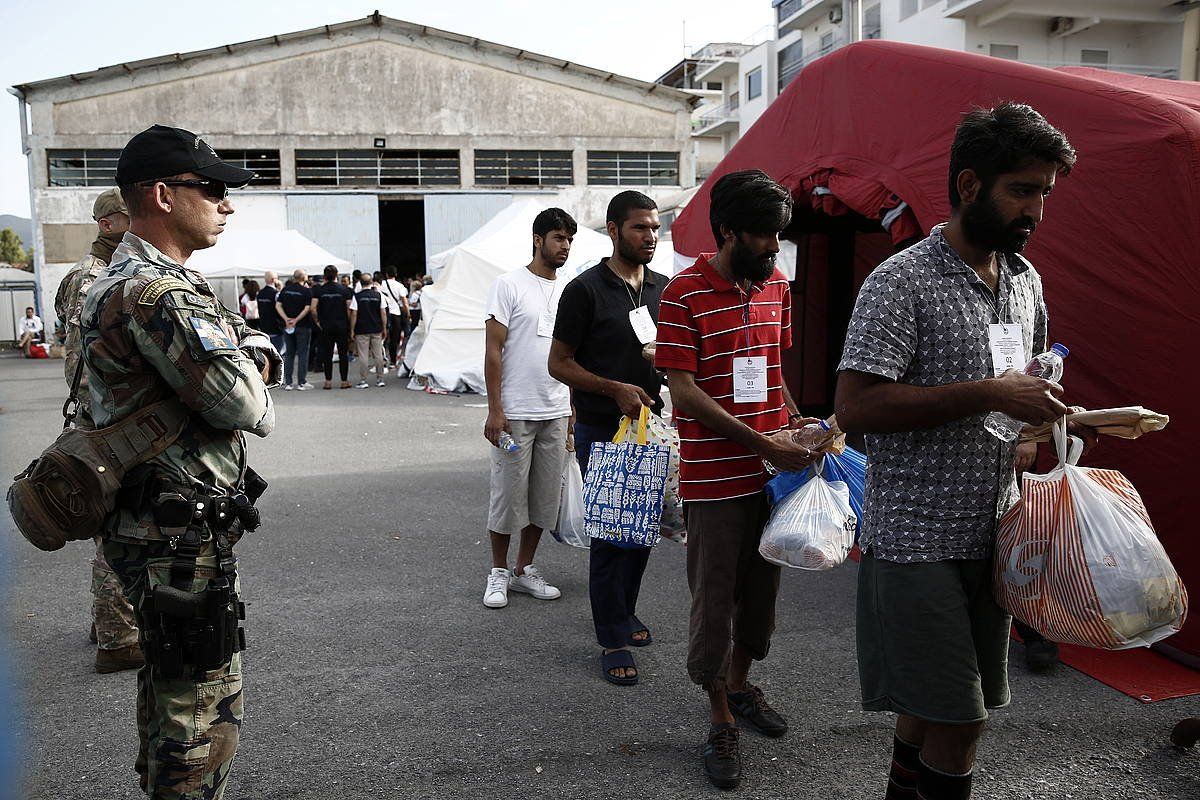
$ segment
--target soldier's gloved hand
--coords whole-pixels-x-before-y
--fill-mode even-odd
[[[264,372],[264,381],[268,388],[273,388],[281,384],[283,372],[283,363],[281,357],[266,335],[259,333],[251,333],[243,338],[240,344],[240,348],[254,359],[260,370]]]

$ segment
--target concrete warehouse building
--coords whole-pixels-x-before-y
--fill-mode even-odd
[[[157,122],[199,133],[225,158],[259,173],[251,186],[236,193],[234,223],[240,228],[293,229],[362,270],[393,264],[409,275],[423,273],[425,258],[464,239],[517,194],[541,193],[582,220],[601,219],[613,193],[635,187],[663,201],[696,182],[690,118],[697,98],[690,93],[459,34],[375,15],[363,19],[195,52],[174,54],[31,83],[9,89],[20,102],[23,149],[28,157],[36,258],[44,314],[61,274],[87,250],[96,230],[89,211],[97,193],[111,186],[120,149],[133,134]]]

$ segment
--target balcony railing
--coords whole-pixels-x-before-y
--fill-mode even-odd
[[[1052,68],[1068,66],[1073,67],[1088,67],[1154,78],[1177,80],[1179,76],[1178,68],[1162,65],[1101,64],[1077,62],[1041,62],[1018,59],[1023,63]]]
[[[781,23],[799,11],[809,0],[784,0],[777,8],[777,22]]]
[[[832,39],[820,42],[810,48],[806,49],[800,57],[780,65],[779,70],[779,87],[780,91],[790,83],[803,68],[817,59],[847,44],[846,37],[836,34]]]
[[[738,108],[739,104],[737,97],[731,97],[730,101],[711,110],[701,116],[693,122],[693,134],[726,122],[739,120]]]

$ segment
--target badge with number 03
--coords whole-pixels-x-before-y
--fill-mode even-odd
[[[749,356],[747,357],[734,357],[733,365],[734,403],[762,403],[767,401],[768,388],[767,375],[767,356]]]

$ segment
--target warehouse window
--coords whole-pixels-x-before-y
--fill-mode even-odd
[[[678,152],[588,151],[588,185],[668,186],[679,185],[679,156]]]
[[[381,186],[405,186],[460,185],[459,153],[455,150],[382,150],[296,150],[296,176],[298,185]]]
[[[900,0],[899,9],[899,19],[903,20],[916,14],[919,9],[918,4],[918,0]]]
[[[116,166],[121,151],[117,149],[83,149],[71,150],[47,150],[48,186],[114,186]]]
[[[1081,62],[1083,65],[1103,67],[1107,67],[1109,63],[1109,51],[1100,49],[1081,49]]]
[[[548,186],[569,185],[573,183],[572,151],[506,150],[476,150],[475,155],[475,181],[477,185],[531,186]]]
[[[257,175],[248,185],[255,186],[281,186],[280,154],[279,150],[231,150],[221,149],[216,151],[221,159],[235,166],[254,171]]]

